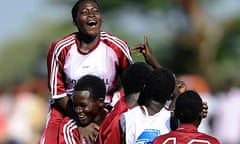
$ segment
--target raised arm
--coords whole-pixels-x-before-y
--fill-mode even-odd
[[[137,53],[137,55],[141,55],[141,53],[144,57],[146,62],[154,68],[158,68],[162,67],[158,62],[156,58],[153,56],[150,46],[149,47],[148,36],[146,35],[144,35],[144,44],[137,44],[131,48],[131,52],[133,53]]]

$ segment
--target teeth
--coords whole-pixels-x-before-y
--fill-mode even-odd
[[[87,24],[91,26],[98,24],[97,23],[97,21],[91,20],[90,22],[89,20]]]
[[[82,118],[86,117],[84,116],[86,115],[80,115],[77,117]]]

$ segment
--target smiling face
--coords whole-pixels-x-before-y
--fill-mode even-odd
[[[102,22],[102,18],[101,14],[100,9],[96,3],[94,1],[90,0],[85,0],[78,5],[78,9],[76,17],[74,18],[74,22],[78,29],[81,35],[86,35],[93,38],[99,35],[101,28]]]
[[[88,90],[84,90],[82,91],[75,91],[73,94],[73,102],[74,110],[77,115],[79,122],[84,126],[88,125],[90,122],[94,121],[94,120],[98,113],[100,108],[101,102],[98,100],[94,100],[93,96],[92,96],[90,91]]]

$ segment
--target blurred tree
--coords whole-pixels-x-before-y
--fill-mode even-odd
[[[222,62],[228,60],[238,60],[240,59],[239,54],[240,56],[240,18],[236,18],[238,19],[233,19],[233,20],[226,23],[225,25],[225,29],[223,38],[219,46],[219,50],[217,54],[216,60],[219,62]]]
[[[220,71],[224,70],[220,65],[231,63],[235,67],[239,62],[239,52],[238,48],[239,34],[239,22],[226,26],[226,33],[223,33],[224,28],[219,28],[214,22],[209,20],[203,11],[201,3],[209,3],[216,2],[216,0],[211,1],[205,0],[174,0],[170,1],[162,0],[123,0],[119,1],[105,0],[99,0],[100,5],[102,6],[105,19],[113,20],[109,17],[114,17],[118,16],[117,11],[123,11],[122,7],[127,5],[131,7],[140,9],[140,13],[147,21],[152,11],[158,12],[159,11],[176,11],[182,13],[178,19],[187,19],[187,25],[185,28],[178,31],[180,33],[174,33],[174,38],[167,41],[168,45],[159,43],[159,37],[149,39],[154,52],[154,54],[162,65],[169,67],[177,74],[186,73],[199,73],[206,77],[211,81],[213,85],[217,84],[224,77],[228,75],[237,75],[230,70],[220,75],[216,75],[216,70]],[[0,58],[0,65],[1,69],[0,74],[0,85],[8,86],[13,84],[12,82],[18,81],[23,82],[30,82],[33,77],[37,75],[44,75],[44,65],[47,51],[51,42],[77,29],[71,24],[70,17],[61,21],[54,21],[48,20],[37,22],[37,28],[33,26],[33,30],[28,29],[29,33],[24,34],[23,38],[16,39],[16,42],[4,45],[4,49],[1,49]],[[126,39],[131,43],[138,43],[135,38],[140,34],[137,33],[131,34],[115,27],[113,27],[113,32]],[[52,0],[46,0],[46,4],[55,6],[56,4],[61,5],[70,9],[75,1],[71,0],[67,1],[63,0],[56,1]],[[133,59],[140,60],[143,58],[135,57]],[[165,31],[170,31],[172,29],[168,27]],[[163,13],[163,17],[167,17],[166,13]],[[107,26],[111,27],[112,21]],[[230,69],[229,64],[225,69]],[[219,42],[223,37],[223,42],[219,43]],[[166,23],[164,24],[168,25],[171,23]],[[228,60],[232,58],[232,62]],[[234,72],[238,71],[234,68]],[[129,14],[127,11],[125,14]],[[42,73],[38,73],[42,70]]]
[[[185,13],[187,18],[189,22],[189,28],[181,33],[178,34],[179,37],[176,37],[176,42],[174,46],[176,50],[174,59],[176,58],[174,63],[175,65],[180,62],[184,65],[177,65],[177,71],[180,73],[198,73],[204,76],[206,76],[208,72],[209,67],[212,67],[214,63],[217,51],[217,45],[222,35],[222,30],[214,22],[209,20],[203,10],[200,4],[195,0],[177,0],[178,4],[183,8],[183,12]]]
[[[98,0],[99,3],[102,8],[103,12],[106,12],[121,8],[122,7],[125,5],[133,4],[137,6],[138,7],[143,7],[150,10],[158,8],[167,8],[171,7],[171,5],[173,1],[159,0],[130,0],[132,1],[126,0],[121,0],[117,1],[111,0]],[[50,0],[51,3],[60,4],[65,5],[72,6],[72,4],[76,1],[72,0],[67,1],[63,0],[57,0],[59,1]]]
[[[28,29],[28,33],[26,32],[24,36],[20,38],[14,38],[14,42],[12,39],[11,43],[7,43],[1,48],[0,59],[0,65],[1,69],[0,74],[0,85],[8,88],[6,89],[11,89],[17,85],[21,83],[31,83],[33,79],[37,76],[46,77],[46,63],[46,59],[47,51],[49,47],[51,42],[62,36],[63,36],[67,33],[72,31],[72,27],[64,22],[60,24],[57,22],[52,22],[50,19],[48,22],[44,22],[41,26],[37,25],[38,26],[37,31],[35,27]]]

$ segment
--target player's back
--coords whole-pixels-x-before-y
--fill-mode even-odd
[[[162,135],[158,137],[154,140],[153,144],[163,144],[161,143],[168,144],[220,144],[220,143],[215,137],[199,132],[198,132],[196,127],[192,125],[183,125],[185,126],[181,126],[177,129],[168,133],[169,134]]]

